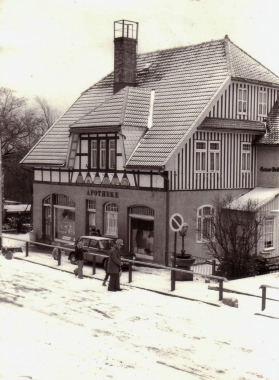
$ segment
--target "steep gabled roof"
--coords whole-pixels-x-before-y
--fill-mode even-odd
[[[141,136],[141,130],[136,130],[126,158],[130,156],[127,166],[150,166],[161,167],[166,163],[178,145],[190,130],[201,113],[206,108],[228,79],[233,78],[268,83],[279,87],[279,78],[235,45],[226,37],[225,39],[189,46],[142,54],[137,57],[137,89],[155,90],[155,99],[153,113],[153,124],[137,146],[135,138]],[[84,125],[93,127],[102,125],[111,126],[116,124],[122,117],[116,113],[123,111],[123,103],[120,98],[125,92],[113,95],[113,72],[86,91],[79,98],[60,119],[31,150],[21,162],[30,165],[61,165],[65,163],[69,138],[69,128],[74,122],[76,127]],[[125,114],[126,125],[130,124],[129,130],[134,126],[138,128],[148,127],[141,124],[146,118],[146,107],[141,115],[140,111],[142,96],[139,92],[134,92]],[[140,115],[138,121],[134,116]],[[109,110],[113,111],[110,117]]]

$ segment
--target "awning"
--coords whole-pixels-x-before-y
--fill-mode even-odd
[[[238,210],[242,210],[245,205],[247,205],[247,202],[250,201],[257,203],[257,205],[256,209],[258,209],[274,199],[279,193],[279,188],[269,188],[257,187],[252,190],[244,194],[237,198],[229,204],[226,208],[228,208]]]

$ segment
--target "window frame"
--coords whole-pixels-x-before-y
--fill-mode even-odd
[[[114,171],[116,170],[117,144],[117,139],[116,135],[114,136],[107,136],[101,135],[94,136],[94,137],[90,136],[88,140],[89,148],[89,157],[88,161],[90,164],[90,170],[103,171],[110,171],[108,170]],[[114,143],[114,150],[111,146],[111,141],[115,142]],[[94,141],[97,145],[93,148]],[[96,165],[94,162],[92,161],[96,161]]]
[[[264,87],[260,87],[258,94],[258,116],[266,117],[267,115],[267,89]],[[262,111],[261,113],[260,111],[260,106]],[[263,112],[263,111],[265,107],[265,112]],[[261,101],[260,98],[260,97],[262,97]]]
[[[208,155],[209,156],[208,161],[209,168],[208,169],[209,172],[219,173],[220,171],[220,141],[209,141],[208,144],[209,144]],[[213,154],[214,160],[214,167],[215,168],[211,169],[211,154]],[[212,149],[211,148],[211,144],[217,144],[218,146],[218,150]],[[215,157],[218,155],[218,158]],[[218,168],[215,167],[218,166]]]
[[[207,141],[203,140],[196,140],[195,142],[195,146],[194,163],[194,167],[195,173],[206,173],[207,171],[207,155],[208,151],[207,146]],[[198,163],[197,157],[197,153],[204,153],[204,169],[197,169],[197,161]],[[200,148],[197,148],[197,144],[200,143],[205,144],[205,148],[204,149]],[[202,165],[202,157],[200,154],[199,163],[200,168]]]
[[[275,249],[274,242],[275,244],[275,218],[271,217],[267,217],[264,222],[263,237],[263,249],[264,251],[273,250]],[[272,230],[271,231],[267,231],[267,222],[271,222],[271,226]],[[267,239],[267,235],[271,235],[271,241],[269,238],[269,240]],[[268,244],[266,243],[271,242],[271,245],[269,246],[266,245]]]
[[[210,220],[213,216],[214,218],[214,206],[207,204],[200,206],[197,210],[197,227],[196,242],[199,243],[204,243],[208,241],[208,239],[203,236],[203,231],[204,225],[203,227],[204,221],[205,219]],[[210,213],[207,218],[206,214],[205,216],[203,210],[205,209],[208,208],[210,209]],[[211,230],[212,235],[214,235],[214,233],[212,223],[209,223]]]
[[[252,144],[249,142],[243,142],[242,140],[241,145],[241,173],[251,173],[252,171]],[[249,164],[250,168],[249,169],[245,168],[243,168],[244,161],[243,158],[244,154],[246,157],[245,161],[247,166],[248,159],[247,161],[247,157],[249,154]],[[248,145],[250,148],[250,150],[248,151],[244,150],[243,147],[244,145]]]
[[[119,209],[117,204],[113,202],[109,202],[104,205],[104,234],[105,236],[114,237],[118,237],[118,221]],[[110,221],[116,221],[116,225],[115,225],[114,229],[110,229],[111,227]],[[116,209],[114,210],[108,210],[109,205],[110,206],[112,206]],[[113,215],[115,216],[116,214],[116,218],[112,217]]]
[[[238,90],[237,108],[237,114],[240,115],[247,115],[248,109],[248,89],[245,87],[239,87]],[[243,95],[245,92],[245,100]],[[240,108],[240,103],[241,105],[241,111]],[[245,105],[247,107],[244,107],[244,103]],[[245,108],[245,111],[242,110]]]

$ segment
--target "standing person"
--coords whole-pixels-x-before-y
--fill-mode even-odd
[[[110,276],[109,286],[108,287],[108,291],[121,291],[120,286],[120,278],[119,274],[121,267],[121,248],[123,245],[123,240],[121,239],[117,239],[115,244],[113,248],[111,250],[109,254],[108,267],[107,272]]]
[[[74,271],[75,276],[78,276],[79,279],[83,279],[83,243],[82,241],[78,241],[75,250],[75,258],[77,262],[78,268],[77,267]]]
[[[93,236],[98,236],[95,228],[94,227],[91,231],[90,235]]]
[[[103,237],[102,236],[100,232],[100,229],[97,229],[96,234],[97,232],[97,236]]]

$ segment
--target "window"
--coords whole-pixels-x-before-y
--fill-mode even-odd
[[[242,172],[250,172],[251,170],[251,144],[249,143],[242,143],[241,146],[241,168]]]
[[[242,87],[241,86],[238,90],[238,114],[247,114],[247,89]]]
[[[218,172],[220,169],[220,143],[218,142],[210,142],[209,145],[209,161],[210,171],[213,171]]]
[[[105,214],[104,218],[105,222],[105,235],[107,235],[117,237],[118,235],[118,206],[113,203],[109,203],[105,205]]]
[[[195,169],[197,172],[201,172],[206,171],[206,142],[196,141],[195,152]]]
[[[259,116],[267,116],[267,92],[265,88],[260,87],[258,101],[258,112]]]
[[[91,169],[101,169],[105,170],[109,169],[114,170],[116,166],[116,142],[115,138],[111,138],[105,137],[101,138],[95,137],[97,138],[91,139],[90,145],[91,143],[91,152],[90,150],[91,157],[90,161]]]
[[[272,218],[265,220],[264,229],[264,249],[273,248],[274,246],[274,219]]]
[[[75,203],[68,197],[62,194],[55,194],[54,199],[54,234],[55,240],[70,241],[75,241]]]
[[[207,205],[200,207],[197,211],[197,242],[202,242],[206,241],[211,237],[213,236],[213,230],[212,219],[214,215],[214,210],[213,206],[209,205]]]
[[[90,233],[91,230],[96,227],[96,201],[94,200],[87,200],[87,204],[88,222],[88,232]]]
[[[97,154],[97,140],[92,140],[91,143],[91,168],[94,169],[98,167]]]
[[[115,140],[109,140],[109,169],[115,169],[116,164],[115,157]]]
[[[105,169],[106,167],[106,140],[100,140],[100,167],[101,169]]]

